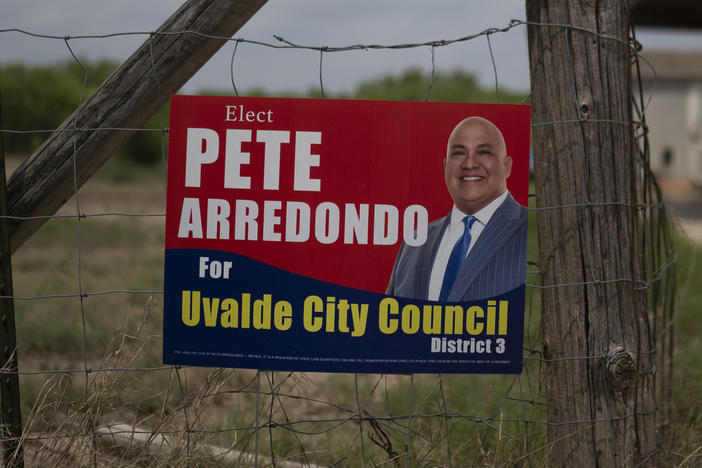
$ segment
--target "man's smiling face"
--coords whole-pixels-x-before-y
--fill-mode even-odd
[[[479,117],[471,117],[464,120],[455,127],[449,139],[447,147],[447,155],[444,161],[445,179],[448,190],[456,206],[463,212],[467,214],[473,214],[487,205],[506,190],[506,178],[510,175],[512,164],[512,159],[506,155],[506,148],[503,136],[497,127],[489,121]]]

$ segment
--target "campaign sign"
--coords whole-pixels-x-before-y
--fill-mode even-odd
[[[175,95],[171,98],[165,247],[164,360],[166,364],[302,371],[381,373],[520,373],[522,363],[526,221],[529,156],[529,107],[515,105],[223,97]],[[451,263],[453,241],[441,252],[440,241],[449,234],[447,218],[455,202],[467,211],[500,194],[483,215],[476,211],[470,247],[463,265],[446,299],[437,298],[446,267],[435,265]],[[459,121],[477,115],[479,120],[454,131]]]

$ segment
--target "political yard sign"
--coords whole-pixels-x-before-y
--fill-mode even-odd
[[[485,261],[463,267],[482,285],[485,296],[443,300],[429,299],[427,288],[438,246],[428,245],[443,236],[446,216],[452,211],[454,192],[449,191],[451,166],[467,173],[454,183],[479,187],[494,182],[481,148],[463,148],[467,156],[455,155],[448,142],[457,123],[476,115],[500,128],[511,163],[505,185],[518,212],[524,214],[528,195],[529,141],[529,106],[514,105],[224,97],[175,95],[171,99],[167,190],[163,359],[166,364],[300,371],[388,373],[521,373],[525,292],[524,275],[525,248],[508,248],[496,241],[506,229],[488,230],[501,209],[496,210],[468,253],[467,260],[490,249],[501,259],[515,257],[521,276],[515,287],[495,294],[495,268]],[[424,259],[424,266],[402,265],[413,256]],[[392,284],[418,284],[412,294]],[[519,244],[525,245],[526,221],[524,216]]]

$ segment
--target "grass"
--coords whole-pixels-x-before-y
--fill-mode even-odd
[[[527,360],[522,377],[491,375],[419,375],[411,376],[282,373],[198,368],[181,369],[161,368],[161,295],[131,291],[160,291],[163,286],[163,217],[109,215],[49,220],[12,258],[16,296],[45,298],[16,301],[19,364],[22,371],[73,370],[77,372],[23,375],[21,379],[22,405],[26,434],[39,438],[25,442],[30,464],[89,464],[94,456],[105,465],[183,465],[188,458],[193,466],[206,466],[218,461],[202,447],[215,446],[251,454],[258,447],[263,466],[284,460],[343,466],[403,466],[409,450],[411,466],[462,466],[519,466],[527,460],[535,467],[547,462],[546,427],[538,422],[546,420],[540,365],[537,360]],[[702,346],[699,313],[702,307],[702,269],[697,246],[678,236],[680,288],[676,342],[675,380],[671,419],[660,436],[669,462],[679,465],[701,445]],[[90,215],[105,213],[164,213],[163,172],[114,161],[79,191],[81,211]],[[91,436],[100,426],[119,423],[158,432],[169,439],[172,449],[153,452],[134,442],[128,450]],[[527,288],[525,347],[540,350],[540,297],[536,288]],[[534,212],[530,213],[529,260],[537,260]],[[75,213],[75,200],[69,200],[60,213]],[[80,292],[112,292],[82,298],[75,295]],[[538,275],[529,275],[529,281],[538,281]],[[359,426],[358,412],[365,418]]]
[[[678,290],[676,305],[675,341],[673,383],[671,399],[665,403],[670,405],[671,414],[670,419],[661,429],[661,437],[669,449],[667,458],[678,466],[697,466],[702,460],[702,383],[702,322],[699,317],[702,310],[702,247],[679,234],[676,239]]]

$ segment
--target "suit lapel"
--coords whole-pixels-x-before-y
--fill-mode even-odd
[[[426,248],[420,249],[417,260],[416,266],[417,270],[415,273],[415,290],[422,299],[427,299],[428,295],[429,281],[433,264],[439,244],[450,219],[450,214],[437,223],[431,227],[427,235],[427,240],[424,245]]]
[[[496,211],[486,226],[470,252],[458,275],[453,287],[446,300],[453,301],[460,300],[471,285],[478,278],[482,271],[494,257],[496,252],[506,243],[510,240],[515,230],[520,227],[519,212],[520,208],[510,195]]]

